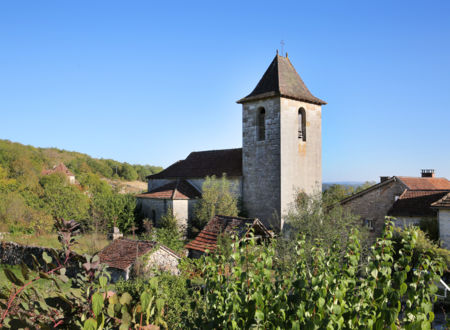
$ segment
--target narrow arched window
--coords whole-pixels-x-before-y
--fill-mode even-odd
[[[258,113],[257,121],[258,129],[257,133],[258,141],[261,141],[265,140],[265,109],[263,108],[259,108]]]
[[[300,108],[298,112],[298,138],[304,140],[302,141],[306,141],[306,113],[304,108]]]

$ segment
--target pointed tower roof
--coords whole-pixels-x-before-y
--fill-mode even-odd
[[[243,103],[271,97],[280,96],[306,102],[321,105],[327,104],[327,103],[312,95],[295,69],[286,55],[286,58],[277,54],[275,57],[254,90],[247,96],[237,101],[237,103]]]

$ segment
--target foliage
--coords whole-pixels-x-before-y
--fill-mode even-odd
[[[122,232],[128,232],[134,224],[135,218],[136,200],[134,196],[130,194],[120,194],[110,191],[110,192],[94,195],[92,199],[93,201],[93,208],[92,210],[94,219],[99,219],[103,220],[102,227],[111,228],[116,225]]]
[[[438,218],[421,218],[419,224],[419,228],[424,232],[428,234],[428,236],[432,241],[437,242],[439,239],[439,223],[437,219]]]
[[[257,245],[254,239],[233,243],[231,254],[213,254],[195,262],[201,269],[204,284],[200,289],[192,285],[190,279],[161,274],[148,280],[116,283],[114,292],[96,258],[86,257],[82,263],[82,271],[72,280],[70,289],[60,290],[58,285],[67,281],[66,268],[75,256],[71,253],[75,242],[74,234],[78,226],[74,221],[61,221],[58,225],[59,235],[64,251],[60,254],[42,255],[47,267],[45,271],[40,270],[35,278],[26,266],[22,265],[23,280],[5,268],[5,277],[14,284],[8,294],[0,294],[0,325],[5,328],[42,327],[97,329],[118,329],[141,328],[154,325],[164,328],[245,328],[290,328],[301,329],[386,328],[429,329],[434,317],[432,308],[437,288],[435,284],[442,272],[442,261],[430,251],[414,254],[420,235],[417,229],[409,228],[403,231],[401,237],[395,237],[393,225],[388,222],[383,236],[371,247],[369,256],[363,256],[357,229],[353,229],[345,243],[344,250],[337,247],[342,243],[327,245],[317,238],[313,245],[307,244],[305,235],[298,236],[294,247],[295,255],[289,268],[277,259],[277,243]],[[33,285],[38,281],[54,282],[57,289],[47,297],[43,297],[38,286]],[[308,262],[308,254],[313,256]]]
[[[236,243],[230,259],[220,255],[207,256],[204,265],[205,291],[198,293],[196,303],[200,308],[196,312],[196,326],[202,328],[292,328],[296,329],[391,328],[430,328],[434,317],[432,309],[437,288],[434,283],[442,272],[441,261],[430,258],[426,253],[413,263],[413,251],[417,238],[417,232],[410,228],[402,241],[403,245],[394,262],[393,235],[393,226],[389,223],[383,236],[372,246],[364,271],[359,270],[361,251],[357,230],[353,230],[346,244],[343,256],[333,244],[331,247],[323,246],[321,240],[317,240],[312,248],[307,244],[304,235],[299,238],[295,247],[296,257],[293,261],[293,267],[286,269],[277,264],[276,253],[273,245],[256,246],[254,241],[250,240],[248,244]],[[312,263],[308,266],[306,250],[311,249]]]
[[[44,190],[42,200],[46,208],[54,218],[71,218],[82,223],[86,223],[88,218],[89,202],[89,198],[77,187],[69,183],[66,177],[62,174],[58,173],[44,176],[40,179],[40,183]]]
[[[237,216],[239,212],[238,207],[238,200],[235,194],[233,193],[230,181],[227,178],[224,174],[219,180],[214,176],[206,177],[202,187],[202,198],[197,202],[195,210],[195,225],[198,229],[202,229],[209,220],[214,216],[218,214],[228,216]]]
[[[326,188],[323,193],[323,199],[326,205],[332,205],[351,195],[359,192],[366,189],[375,184],[375,182],[367,181],[361,185],[357,186],[338,184],[333,184]]]
[[[292,244],[300,234],[305,235],[305,244],[312,247],[318,239],[321,240],[322,247],[329,248],[333,245],[341,251],[346,248],[352,228],[359,228],[358,234],[361,241],[366,243],[368,234],[367,228],[361,225],[359,218],[337,204],[332,207],[327,206],[327,202],[319,195],[313,196],[309,196],[303,193],[299,193],[293,205],[292,205],[284,219],[284,239],[278,242],[281,258],[285,259],[290,255],[293,250]]]
[[[413,259],[417,260],[421,255],[426,254],[433,258],[441,258],[444,262],[447,272],[450,268],[450,251],[446,249],[441,248],[432,240],[429,237],[425,232],[420,229],[416,228],[417,238],[416,243],[414,248],[414,252]],[[394,227],[394,239],[396,242],[397,246],[401,246],[401,242],[408,233],[408,232],[399,227]],[[399,249],[399,247],[396,248]]]
[[[123,294],[126,292],[130,294],[134,301],[138,301],[141,293],[153,286],[159,289],[153,291],[156,293],[156,298],[163,299],[165,303],[164,318],[169,329],[184,328],[183,325],[187,324],[188,320],[191,318],[192,312],[190,304],[192,299],[192,294],[191,289],[189,286],[190,282],[182,276],[177,276],[166,273],[161,273],[150,279],[145,279],[139,278],[127,281],[119,281],[114,285],[118,295]]]

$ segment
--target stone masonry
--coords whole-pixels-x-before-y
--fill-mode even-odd
[[[280,227],[281,224],[279,219],[281,202],[280,195],[281,184],[280,179],[280,109],[280,98],[273,98],[255,102],[243,104],[243,149],[242,153],[243,171],[243,187],[244,207],[252,217],[255,217],[263,220],[266,226],[273,227]],[[259,108],[265,108],[265,140],[258,141],[257,136],[258,132],[257,117]]]

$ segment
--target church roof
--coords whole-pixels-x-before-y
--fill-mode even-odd
[[[208,151],[194,152],[190,153],[185,160],[181,160],[173,164],[159,173],[147,176],[147,179],[163,179],[186,178],[202,178],[213,175],[222,176],[225,172],[228,177],[242,176],[242,148],[235,149],[213,150]]]
[[[201,193],[194,187],[188,182],[184,180],[175,180],[165,185],[156,188],[151,191],[141,194],[135,196],[139,198],[160,199],[183,200],[193,199],[201,197]]]
[[[251,93],[237,102],[238,103],[243,103],[271,97],[280,96],[306,102],[321,105],[327,104],[324,101],[312,95],[295,69],[286,55],[286,58],[277,54],[272,62],[255,88]]]

